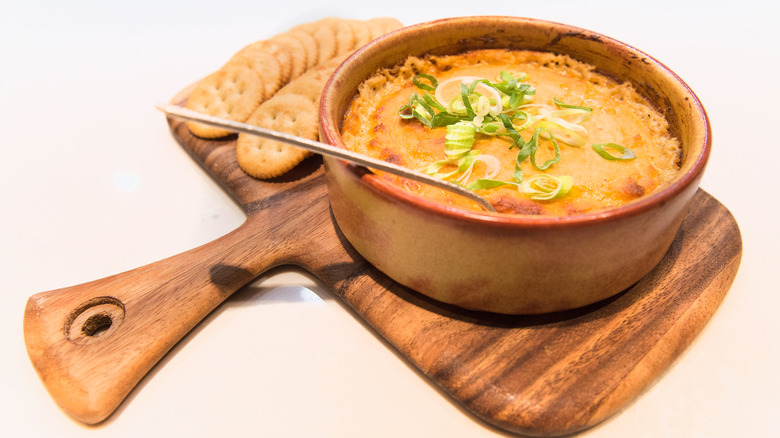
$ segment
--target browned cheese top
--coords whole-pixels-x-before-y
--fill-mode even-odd
[[[565,195],[549,200],[534,200],[514,184],[476,190],[501,213],[541,215],[574,215],[615,207],[647,195],[665,186],[675,177],[679,169],[680,143],[668,133],[667,120],[627,83],[621,84],[596,72],[593,67],[563,55],[530,51],[478,50],[456,55],[419,58],[411,57],[403,65],[380,71],[361,85],[345,116],[342,133],[346,146],[353,151],[422,171],[429,169],[430,164],[445,159],[446,126],[430,128],[416,119],[403,119],[398,111],[408,103],[413,93],[424,94],[411,80],[418,72],[434,76],[440,84],[450,78],[466,76],[485,78],[494,82],[502,71],[527,74],[525,82],[535,87],[535,96],[522,108],[533,118],[544,111],[559,110],[553,100],[592,109],[590,118],[578,124],[586,131],[583,145],[571,145],[557,138],[561,160],[544,170],[539,170],[527,159],[520,164],[524,180],[542,173],[558,177],[571,176],[571,189]],[[518,151],[509,137],[477,133],[472,147],[480,153],[498,158],[501,164],[492,180],[513,181]],[[469,207],[469,201],[445,191],[390,175],[382,176],[414,193],[449,205]],[[637,158],[628,160],[607,160],[594,151],[592,144],[616,143],[631,150]],[[535,162],[540,164],[554,156],[554,144],[550,136],[539,135]],[[489,164],[477,161],[467,181],[458,181],[465,185],[485,176]],[[533,124],[519,132],[525,141],[530,141],[536,128]]]

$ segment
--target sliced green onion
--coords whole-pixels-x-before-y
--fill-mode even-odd
[[[510,97],[508,103],[508,107],[512,109],[516,109],[517,108],[525,102],[525,100],[526,94],[522,92],[516,92],[518,93],[513,93]]]
[[[463,120],[463,117],[444,111],[436,113],[431,120],[431,128],[448,126],[459,122]]]
[[[587,130],[577,125],[563,127],[559,122],[566,122],[562,120],[555,122],[551,120],[543,120],[535,123],[534,126],[539,130],[544,130],[542,137],[546,139],[551,139],[554,134],[554,136],[570,146],[579,147],[583,146],[586,142],[585,137],[587,134]]]
[[[483,122],[485,117],[489,114],[491,107],[489,98],[483,95],[478,97],[475,114],[475,116],[472,122],[476,127],[480,127]]]
[[[473,94],[462,94],[462,93],[452,98],[445,110],[468,120],[472,120],[476,115],[473,108],[478,102],[480,96]]]
[[[592,111],[574,108],[568,108],[566,109],[543,112],[539,115],[535,117],[535,126],[538,128],[544,128],[548,131],[544,133],[543,137],[549,139],[552,133],[563,142],[571,146],[580,147],[584,145],[588,132],[586,128],[579,124],[591,118]],[[573,120],[567,120],[563,117],[570,117],[575,116]]]
[[[431,129],[432,126],[431,121],[435,113],[432,107],[422,98],[418,94],[413,93],[408,103],[399,110],[399,114],[402,118],[407,119],[416,118]]]
[[[499,81],[504,82],[511,84],[513,81],[517,82],[521,82],[526,80],[528,76],[526,73],[519,73],[516,79],[510,72],[506,71],[500,71],[498,78]]]
[[[550,200],[562,197],[569,192],[573,184],[573,179],[569,176],[563,176],[557,177],[547,174],[539,174],[523,182],[520,187],[521,192],[528,194],[531,199],[536,200]]]
[[[434,96],[426,92],[423,96],[423,100],[429,105],[434,108],[440,111],[446,111],[446,108],[441,105],[435,98]]]
[[[409,102],[402,106],[398,111],[398,115],[403,119],[411,119],[415,118],[413,107],[417,94],[414,92],[410,98]]]
[[[517,110],[512,116],[511,118],[513,125],[516,119],[526,123],[518,130],[522,130],[525,126],[531,119],[531,118],[528,114],[528,113],[522,110]]]
[[[561,158],[559,145],[554,136],[547,128],[539,128],[534,133],[529,143],[534,143],[531,149],[530,158],[531,163],[537,170],[546,170],[552,165],[559,162]],[[538,149],[538,137],[543,130],[546,131],[554,145],[554,157],[546,161],[539,166],[536,162],[536,153]]]
[[[515,87],[517,83],[517,82],[521,80],[519,78],[515,78],[512,74],[507,71],[501,71],[499,74],[499,80],[502,82],[506,83],[508,87]]]
[[[494,121],[489,123],[483,123],[479,128],[479,132],[489,135],[496,135],[503,131],[503,124],[499,122]]]
[[[472,164],[474,160],[479,154],[479,150],[473,150],[468,152],[459,158],[442,160],[434,162],[427,166],[426,173],[442,179],[448,179],[455,175],[461,174],[467,170]],[[457,166],[455,170],[445,173],[439,173],[441,169],[449,165]]]
[[[519,135],[519,133],[516,129],[513,123],[513,119],[506,114],[502,113],[497,116],[497,118],[503,125],[507,132],[514,134]]]
[[[485,84],[489,87],[493,87],[492,86],[488,80],[483,78],[480,78],[473,81],[469,84],[468,90],[469,94],[474,94],[476,91],[476,87],[480,84]]]
[[[485,176],[465,186],[472,190],[485,190],[507,185],[516,187],[531,199],[543,201],[563,197],[570,191],[574,180],[569,176],[557,177],[543,173],[524,180],[522,164],[530,158],[531,165],[539,171],[545,171],[561,159],[559,140],[573,146],[584,146],[588,131],[581,123],[591,118],[594,109],[588,107],[566,104],[557,98],[553,100],[555,106],[531,104],[536,88],[524,82],[528,76],[521,73],[516,76],[503,70],[495,83],[480,77],[454,77],[439,83],[434,76],[423,74],[414,75],[413,82],[416,87],[431,93],[413,94],[408,103],[399,110],[400,118],[417,119],[430,128],[446,126],[445,151],[446,159],[427,164],[425,171],[429,174],[464,185],[468,182],[478,162],[485,162]],[[509,137],[513,140],[510,148],[518,148],[512,182],[496,180],[501,164],[497,157],[482,154],[473,148],[477,132],[488,135]],[[636,158],[631,150],[613,143],[593,145],[594,150],[607,160],[624,160]],[[540,164],[536,161],[540,137],[553,142],[554,156]],[[532,125],[535,131],[527,142],[519,133]],[[623,154],[618,158],[606,150],[613,149]],[[527,111],[533,108],[538,108],[538,116]],[[448,102],[443,101],[446,93],[452,95]]]
[[[507,185],[512,185],[517,187],[516,183],[486,178],[481,178],[470,184],[466,187],[470,190],[488,190],[497,187]]]
[[[459,122],[446,127],[447,132],[445,139],[445,155],[450,159],[458,158],[470,151],[474,143],[477,129],[472,123],[464,122]]]
[[[555,110],[541,114],[535,118],[538,120],[545,119],[552,119],[561,120],[568,123],[575,124],[579,124],[590,119],[592,116],[592,110],[588,110],[572,108]],[[570,117],[572,116],[578,116],[570,120],[565,120],[564,117]]]
[[[588,111],[592,111],[593,109],[588,107],[582,106],[571,105],[563,103],[560,99],[556,98],[554,98],[554,102],[558,107],[563,108],[572,109],[576,109]]]
[[[502,71],[499,75],[499,82],[492,84],[492,86],[505,95],[508,99],[502,99],[503,107],[509,109],[515,109],[526,102],[526,98],[535,94],[535,89],[529,84],[519,83],[527,78],[527,75],[521,73],[519,77],[515,78],[510,72]]]
[[[463,105],[461,96],[462,92],[461,86],[465,83],[468,87],[467,95],[477,95],[470,102],[473,104],[479,95],[485,95],[490,99],[491,105],[490,113],[493,115],[500,113],[502,109],[501,99],[502,97],[498,90],[486,79],[474,76],[459,76],[443,80],[436,89],[435,97],[441,105],[452,106],[454,101],[458,101]],[[449,84],[457,84],[459,88],[457,93],[452,93],[453,95],[449,98],[445,95],[451,87],[448,87]],[[465,106],[459,106],[459,113],[466,115]]]
[[[480,154],[475,156],[474,156],[469,165],[456,180],[459,183],[464,185],[470,178],[473,170],[477,162],[483,161],[487,167],[485,171],[485,177],[488,179],[492,179],[499,173],[501,164],[499,159],[491,155]],[[475,153],[480,151],[471,151]]]
[[[446,110],[450,113],[466,119],[468,115],[466,108],[460,95],[458,95],[451,100],[447,105]]]
[[[445,126],[462,121],[463,117],[447,112],[433,96],[426,93],[422,97],[415,93],[413,93],[408,103],[399,109],[398,115],[404,119],[417,119],[430,128]]]
[[[412,81],[414,85],[423,90],[428,91],[434,92],[438,86],[438,81],[434,76],[422,73],[418,73],[413,77]],[[419,78],[423,78],[430,82],[430,85],[421,82]]]
[[[536,147],[536,143],[530,141],[525,143],[520,136],[517,143],[520,150],[519,150],[515,160],[516,161],[515,170],[513,174],[513,179],[518,183],[523,183],[523,173],[521,165],[532,153]],[[523,142],[522,144],[519,142]]]
[[[630,149],[615,143],[606,143],[604,144],[593,144],[592,146],[593,150],[599,154],[603,158],[614,161],[621,160],[631,160],[636,158],[635,154]],[[623,154],[622,156],[617,156],[613,155],[605,149],[611,149]]]
[[[475,94],[480,97],[487,97],[490,105],[489,109],[489,113],[494,116],[502,112],[503,106],[501,93],[496,88],[493,83],[483,78],[472,81],[468,90],[469,94]]]
[[[472,106],[471,100],[472,98],[468,88],[465,83],[461,83],[461,99],[464,105],[467,115],[469,119],[473,119],[475,116],[475,112]],[[473,97],[476,98],[476,96]]]

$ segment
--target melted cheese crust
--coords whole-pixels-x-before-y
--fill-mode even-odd
[[[527,82],[537,88],[533,103],[552,105],[555,97],[569,104],[593,108],[592,118],[580,124],[589,131],[585,146],[573,147],[559,141],[561,160],[543,172],[554,176],[569,175],[574,181],[572,189],[565,196],[549,201],[534,201],[510,185],[478,191],[502,213],[534,215],[573,215],[615,207],[650,194],[669,183],[679,171],[680,143],[669,134],[666,119],[628,84],[620,84],[596,72],[593,67],[566,56],[532,51],[479,50],[457,55],[407,59],[403,65],[380,71],[361,85],[345,116],[341,134],[348,149],[414,169],[444,158],[445,127],[430,129],[415,119],[405,120],[398,115],[399,109],[407,103],[413,93],[424,93],[411,83],[414,74],[425,73],[435,76],[439,82],[458,76],[478,76],[494,81],[502,70],[527,73]],[[473,148],[499,158],[502,164],[496,179],[512,182],[517,152],[506,138],[478,134]],[[390,175],[382,176],[411,191],[445,204],[478,209],[468,201],[444,191]],[[599,156],[590,146],[601,143],[616,143],[632,149],[637,159],[625,161],[610,161]],[[553,156],[552,141],[540,139],[536,163],[542,163]],[[541,173],[527,160],[521,165],[525,178]],[[479,163],[471,176],[471,181],[484,175],[483,163]],[[526,129],[520,133],[528,141],[534,129]]]

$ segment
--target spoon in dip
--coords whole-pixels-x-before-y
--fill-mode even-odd
[[[170,117],[176,119],[201,123],[221,128],[236,133],[245,133],[283,142],[312,152],[337,158],[359,165],[375,169],[425,184],[431,185],[465,197],[475,202],[487,211],[496,212],[494,208],[486,199],[463,186],[391,163],[373,158],[324,143],[248,124],[203,114],[180,106],[168,104],[160,104],[155,107]]]

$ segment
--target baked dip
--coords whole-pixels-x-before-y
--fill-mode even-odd
[[[401,65],[380,71],[362,83],[345,116],[342,131],[343,142],[349,149],[461,184],[483,196],[501,213],[529,215],[574,215],[616,207],[648,195],[668,184],[678,172],[681,152],[680,142],[669,134],[666,119],[627,83],[619,83],[597,72],[594,67],[564,55],[534,51],[490,49],[445,56],[410,57]],[[448,205],[474,208],[470,201],[443,190],[387,174],[381,175],[387,179],[415,193]]]

